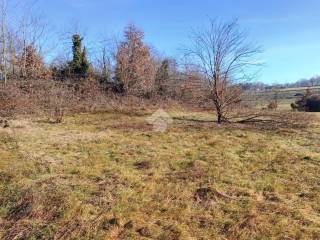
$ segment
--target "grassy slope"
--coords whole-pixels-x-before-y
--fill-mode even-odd
[[[320,130],[319,126],[303,130],[266,131],[250,128],[243,129],[220,127],[210,124],[175,122],[165,134],[156,133],[146,124],[144,115],[99,114],[95,115],[79,115],[67,118],[64,124],[54,125],[28,120],[15,122],[12,128],[0,131],[0,239],[101,239],[159,239],[163,240],[186,239],[320,239]]]

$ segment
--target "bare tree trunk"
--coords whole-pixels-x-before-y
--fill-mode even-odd
[[[21,29],[22,47],[22,55],[20,56],[21,60],[20,71],[20,76],[24,78],[26,75],[26,55],[27,39],[27,28],[28,22],[26,17],[24,17],[21,24]]]
[[[102,57],[103,72],[103,76],[106,77],[108,74],[107,64],[106,57],[106,49],[105,47],[103,48]]]
[[[222,122],[222,115],[220,111],[216,111],[218,112],[217,115],[217,120],[218,124],[221,124]]]
[[[24,38],[23,42],[22,55],[22,60],[21,73],[22,77],[25,77],[26,75],[26,41]]]
[[[15,53],[14,38],[13,34],[10,34],[9,43],[10,59],[10,61],[11,73],[13,77],[15,74],[15,67],[16,61],[15,56],[16,58]]]
[[[1,3],[1,16],[2,14],[1,23],[1,29],[2,47],[2,58],[1,60],[3,69],[3,73],[4,83],[7,84],[7,58],[6,60],[7,52],[7,37],[6,30],[7,32],[6,21],[6,1],[4,0]]]

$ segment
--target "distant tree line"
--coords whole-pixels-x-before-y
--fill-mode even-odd
[[[316,76],[314,77],[313,77],[309,79],[302,79],[294,83],[289,84],[285,84],[281,87],[287,88],[304,87],[309,87],[320,86],[320,76]]]
[[[262,90],[279,89],[292,88],[307,87],[311,87],[320,86],[320,76],[316,76],[309,79],[302,79],[297,81],[293,83],[279,84],[268,84],[260,82],[253,82],[245,83],[241,84],[243,90],[248,90],[257,91]]]

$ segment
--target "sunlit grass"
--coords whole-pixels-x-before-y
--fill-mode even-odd
[[[62,124],[49,124],[44,122],[28,120],[14,122],[12,128],[0,131],[0,234],[1,238],[10,239],[20,236],[30,239],[182,239],[320,239],[320,179],[320,127],[294,131],[269,131],[248,127],[242,129],[217,126],[213,123],[191,123],[180,121],[184,118],[214,119],[211,113],[187,113],[172,111],[171,115],[179,119],[164,133],[153,132],[146,122],[147,114],[85,114],[67,117]],[[198,189],[206,189],[200,196]]]

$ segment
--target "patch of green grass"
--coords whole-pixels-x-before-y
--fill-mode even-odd
[[[0,238],[13,239],[18,236],[29,239],[213,239],[320,239],[320,179],[320,129],[318,125],[312,128],[292,131],[268,131],[249,127],[241,129],[200,122],[191,124],[182,118],[207,120],[213,118],[210,113],[193,113],[171,112],[172,116],[178,118],[165,133],[156,133],[146,124],[146,114],[84,114],[67,117],[63,124],[50,124],[28,120],[21,123],[14,122],[11,129],[0,131]]]

